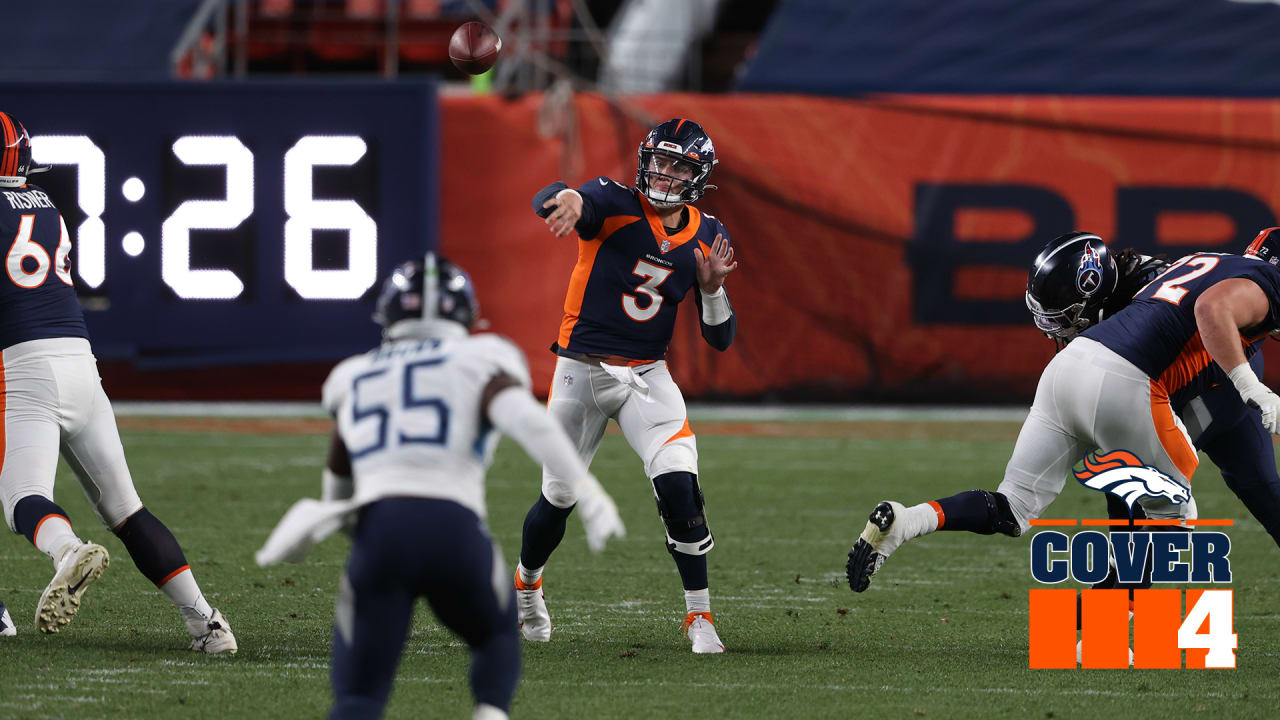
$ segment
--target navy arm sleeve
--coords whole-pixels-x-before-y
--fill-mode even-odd
[[[588,192],[583,192],[585,187],[577,189],[583,201],[582,214],[575,225],[575,229],[583,239],[591,239],[598,233],[603,223],[603,219],[595,201]],[[556,181],[536,193],[532,201],[532,205],[537,215],[545,220],[551,213],[553,208],[543,208],[544,203],[553,198],[561,191],[569,188],[563,181]]]
[[[700,289],[694,288],[694,294],[695,302],[697,307],[702,336],[706,342],[718,351],[726,351],[731,345],[736,335],[736,313],[733,312],[730,303],[730,316],[728,320],[716,325],[708,325],[703,321],[702,312],[703,306]],[[726,291],[726,301],[728,301],[727,290]]]

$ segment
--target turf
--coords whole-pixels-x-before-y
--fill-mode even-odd
[[[640,464],[620,436],[608,435],[593,468],[618,501],[630,533],[598,557],[588,553],[576,520],[546,574],[546,594],[556,625],[551,644],[525,647],[525,668],[512,715],[525,718],[786,717],[1094,718],[1111,711],[1135,717],[1211,716],[1274,718],[1280,667],[1274,638],[1280,635],[1276,546],[1225,487],[1207,460],[1195,482],[1202,517],[1232,517],[1235,623],[1240,645],[1237,671],[1031,671],[1027,667],[1028,541],[942,532],[904,546],[864,595],[851,594],[843,579],[844,556],[876,501],[888,497],[914,502],[998,482],[1017,426],[1001,423],[742,424],[722,423],[699,436],[702,476],[717,547],[710,556],[713,608],[728,655],[692,656],[678,629],[683,610],[678,578],[662,544],[662,530]],[[20,626],[17,638],[0,638],[0,718],[322,717],[329,705],[328,657],[335,590],[347,548],[345,538],[327,540],[304,564],[258,569],[251,557],[281,513],[298,497],[316,494],[325,441],[321,434],[142,429],[123,433],[132,469],[147,506],[174,530],[211,602],[225,612],[239,639],[240,653],[229,660],[190,653],[177,611],[134,569],[120,542],[98,524],[72,476],[61,469],[57,495],[83,536],[108,546],[114,564],[86,596],[80,616],[58,636],[42,636],[31,626],[35,603],[51,572],[49,562],[17,535],[0,543],[0,594]],[[387,717],[469,718],[468,652],[421,607],[416,617]],[[523,514],[538,492],[538,470],[505,440],[488,482],[492,528],[512,564],[516,557]],[[1049,511],[1055,517],[1099,517],[1103,503],[1096,495],[1071,486]]]

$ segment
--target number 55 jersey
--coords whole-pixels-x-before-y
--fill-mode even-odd
[[[498,435],[486,419],[484,393],[491,380],[504,374],[526,389],[531,384],[524,354],[506,339],[489,333],[450,339],[408,340],[386,343],[366,353],[346,359],[332,370],[321,391],[323,407],[336,419],[336,428],[349,452],[355,483],[354,496],[361,504],[393,495],[453,500],[485,518],[484,473],[491,461]]]
[[[6,277],[0,280],[0,347],[6,348],[32,340],[67,337],[87,338],[87,331],[71,277],[71,241],[65,224],[58,210],[43,190],[30,184],[0,191],[0,248],[6,252],[4,260]]]

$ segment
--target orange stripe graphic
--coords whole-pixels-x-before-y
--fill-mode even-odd
[[[1085,588],[1081,592],[1081,666],[1085,668],[1127,668],[1129,664],[1129,595],[1126,589],[1106,589],[1098,590]]]
[[[694,433],[691,429],[688,419],[686,418],[681,429],[679,430],[663,443],[664,445],[684,437],[693,437]]]
[[[38,535],[43,524],[48,520],[52,518],[60,518],[70,524],[69,518],[63,515],[55,513],[50,513],[39,520],[33,533],[32,538],[32,543],[38,548]]]
[[[1076,526],[1078,521],[1074,519],[1033,519],[1028,522],[1032,526]]]
[[[1029,635],[1029,667],[1033,669],[1050,668],[1076,668],[1076,630],[1077,594],[1075,589],[1040,589],[1029,589]]]
[[[1134,591],[1133,627],[1134,643],[1134,668],[1181,668],[1182,658],[1177,641],[1177,629],[1181,624],[1181,591],[1177,589],[1139,589]]]

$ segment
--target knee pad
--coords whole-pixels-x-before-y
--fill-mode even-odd
[[[543,496],[550,504],[559,509],[564,510],[572,508],[578,501],[573,485],[569,482],[554,476],[544,471],[541,491]]]
[[[704,498],[696,476],[687,472],[672,472],[660,475],[652,479],[658,511],[666,529],[667,546],[670,551],[691,555],[705,555],[714,545],[714,539],[708,528],[704,510]]]

